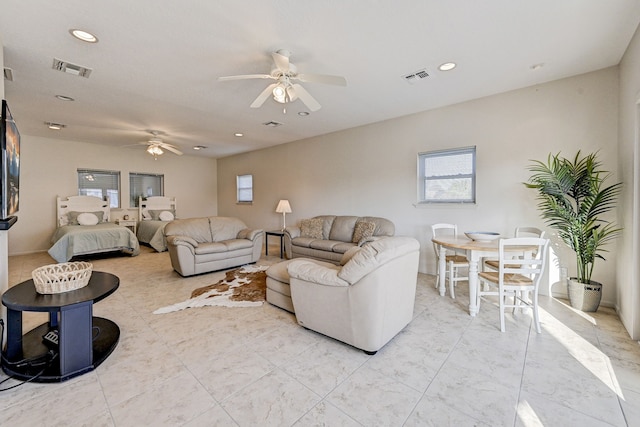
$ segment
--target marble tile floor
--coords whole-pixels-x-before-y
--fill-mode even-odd
[[[117,292],[94,306],[94,314],[114,320],[121,328],[121,339],[113,354],[95,370],[60,384],[29,383],[0,393],[0,425],[39,426],[421,426],[640,426],[640,345],[630,339],[613,310],[601,307],[597,313],[575,312],[560,300],[541,297],[542,334],[536,334],[530,313],[508,314],[506,333],[500,333],[497,307],[492,300],[483,302],[479,315],[473,319],[467,312],[468,295],[465,282],[457,286],[457,298],[440,297],[434,288],[434,276],[419,274],[413,322],[374,356],[298,326],[293,315],[266,303],[261,307],[237,308],[206,307],[159,315],[151,314],[157,308],[187,299],[192,289],[212,283],[223,277],[222,272],[181,279],[171,268],[168,255],[143,247],[140,256],[93,259],[94,269],[117,274],[122,282]],[[9,286],[30,278],[32,269],[53,262],[46,253],[9,257]],[[47,320],[40,313],[25,313],[25,331]],[[278,256],[263,257],[258,264],[268,265],[280,261]],[[10,379],[2,387],[18,383]]]

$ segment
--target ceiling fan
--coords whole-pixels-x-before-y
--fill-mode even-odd
[[[163,149],[171,152],[177,155],[184,155],[176,146],[165,142],[158,136],[163,132],[155,130],[147,130],[152,136],[146,141],[142,141],[134,145],[146,145],[147,147],[146,151],[150,154],[153,155],[156,160],[158,156],[164,153]]]
[[[321,106],[316,99],[312,97],[306,89],[295,81],[317,83],[346,86],[346,78],[338,76],[315,74],[299,74],[295,65],[289,61],[290,51],[281,49],[271,54],[275,65],[269,74],[258,74],[242,75],[219,77],[217,81],[224,81],[248,79],[271,79],[276,81],[265,88],[253,102],[250,106],[252,108],[260,108],[271,95],[276,102],[284,104],[300,99],[311,111],[315,111],[320,110]]]

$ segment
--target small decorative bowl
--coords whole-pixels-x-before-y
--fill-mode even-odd
[[[476,241],[491,241],[500,238],[500,234],[496,232],[474,231],[472,232],[465,232],[464,234],[470,239]]]

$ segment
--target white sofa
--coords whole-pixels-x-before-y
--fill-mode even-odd
[[[295,259],[288,264],[291,296],[297,320],[300,325],[363,350],[368,354],[374,354],[398,333],[412,320],[417,280],[420,244],[416,239],[409,237],[384,237],[368,243],[358,250],[353,251],[353,255],[343,266],[319,264],[311,260]]]
[[[313,218],[302,220],[299,225],[288,227],[284,230],[284,245],[287,258],[305,257],[339,264],[344,253],[354,246],[359,246],[372,239],[383,236],[393,236],[395,232],[395,225],[387,219],[378,217],[341,216],[331,215],[321,215]]]
[[[189,276],[238,266],[257,262],[260,257],[264,238],[264,231],[260,229],[249,229],[240,219],[229,217],[203,217],[175,220],[167,224],[164,231],[167,241],[167,246],[173,268],[182,276]]]

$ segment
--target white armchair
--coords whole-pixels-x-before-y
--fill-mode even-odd
[[[366,244],[343,266],[325,266],[302,258],[291,262],[288,266],[291,294],[298,323],[306,328],[336,339],[363,350],[368,354],[374,354],[397,334],[412,320],[416,288],[420,246],[416,239],[408,237],[385,237]]]

